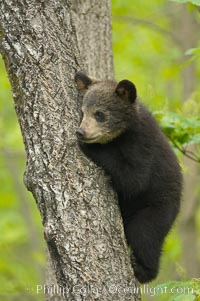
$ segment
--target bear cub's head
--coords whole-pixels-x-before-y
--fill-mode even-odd
[[[120,135],[130,127],[137,115],[137,94],[135,85],[131,82],[127,80],[123,80],[118,83],[109,80],[103,81],[94,79],[81,72],[77,72],[75,76],[75,80],[78,90],[82,92],[83,96],[82,107],[82,120],[80,126],[77,131],[77,136],[79,140],[85,143],[99,143],[103,144],[109,142]]]

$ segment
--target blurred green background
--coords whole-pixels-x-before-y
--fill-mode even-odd
[[[128,78],[136,84],[141,99],[154,113],[166,134],[173,140],[182,151],[175,149],[184,172],[185,182],[184,199],[182,213],[166,241],[164,249],[159,277],[149,286],[162,288],[160,284],[168,282],[168,287],[189,285],[194,289],[194,293],[186,294],[179,293],[173,295],[162,293],[156,297],[147,292],[143,294],[143,300],[199,300],[200,266],[200,204],[199,200],[200,192],[200,180],[199,163],[184,156],[181,152],[185,151],[199,162],[200,122],[200,90],[199,86],[200,68],[200,17],[199,8],[191,3],[184,4],[161,0],[142,0],[138,1],[126,0],[112,0],[113,24],[113,43],[115,74],[117,80]],[[11,90],[2,59],[0,58],[0,189],[1,202],[0,219],[1,236],[0,241],[0,300],[42,300],[42,296],[30,294],[28,290],[37,285],[44,283],[45,257],[45,249],[40,218],[35,202],[30,193],[26,191],[23,182],[23,174],[25,167],[25,153],[19,127],[15,113]]]

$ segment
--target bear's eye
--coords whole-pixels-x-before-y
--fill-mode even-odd
[[[104,122],[105,120],[105,114],[104,113],[100,111],[96,111],[94,115],[97,122]]]

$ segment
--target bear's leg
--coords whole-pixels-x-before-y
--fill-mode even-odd
[[[172,222],[167,216],[167,212],[160,208],[151,207],[147,207],[135,213],[132,217],[127,220],[124,217],[124,224],[125,232],[128,243],[133,251],[134,258],[135,256],[135,262],[133,259],[133,265],[135,274],[138,280],[142,283],[148,282],[154,279],[157,275],[159,268],[159,259],[161,254],[162,246],[165,237],[168,232]]]

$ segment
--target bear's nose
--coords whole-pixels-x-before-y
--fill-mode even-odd
[[[77,138],[80,139],[84,138],[85,134],[86,134],[84,130],[81,128],[79,128],[76,130]]]

